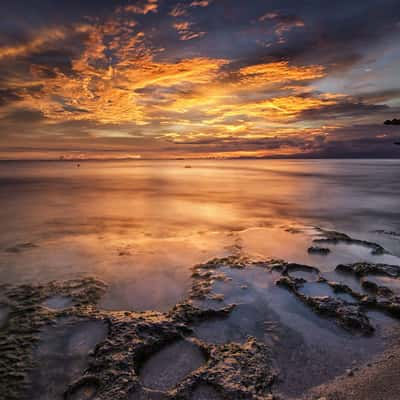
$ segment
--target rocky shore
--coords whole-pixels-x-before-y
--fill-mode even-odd
[[[87,278],[37,285],[5,286],[0,288],[0,398],[9,400],[62,399],[130,400],[139,399],[244,399],[265,400],[289,398],[275,392],[275,385],[281,374],[274,358],[274,343],[250,335],[244,340],[213,343],[197,336],[194,328],[204,321],[226,321],[240,304],[226,303],[224,294],[215,290],[216,285],[231,282],[228,271],[260,271],[272,278],[275,286],[292,294],[295,301],[304,306],[318,318],[333,321],[345,334],[366,337],[374,335],[375,328],[369,317],[371,311],[387,314],[394,318],[400,318],[400,298],[396,285],[400,279],[400,266],[375,263],[356,263],[337,266],[335,272],[338,277],[343,276],[343,281],[338,281],[311,266],[276,260],[254,261],[237,256],[217,259],[193,267],[191,289],[185,299],[168,312],[103,311],[96,305],[107,289],[107,284],[94,278]],[[399,347],[395,346],[375,361],[342,372],[343,376],[312,389],[305,394],[304,399],[348,400],[397,399],[400,386],[396,372],[400,368]],[[377,244],[358,240],[337,232],[321,231],[323,236],[315,242],[326,245],[340,242],[353,243],[367,247],[375,254],[382,254],[387,251]],[[248,286],[240,284],[236,290],[246,292]],[[346,277],[350,277],[352,285],[346,283]],[[65,370],[58,370],[61,361]]]

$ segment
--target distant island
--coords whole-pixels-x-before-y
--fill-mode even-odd
[[[383,123],[386,125],[400,125],[400,119],[397,119],[395,118],[391,120],[387,120]]]
[[[400,119],[397,119],[395,118],[391,120],[385,120],[384,123],[386,125],[400,125]],[[400,141],[395,141],[394,144],[396,145],[400,145]]]

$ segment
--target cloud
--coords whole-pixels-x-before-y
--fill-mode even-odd
[[[278,40],[278,43],[286,43],[285,33],[289,32],[295,28],[305,28],[305,23],[300,17],[296,16],[287,15],[283,15],[277,12],[268,12],[257,19],[261,22],[270,21],[275,25],[274,30]]]
[[[8,89],[0,89],[0,107],[23,99],[23,98],[19,92],[19,91],[12,90],[11,88],[6,88]]]
[[[178,17],[187,16],[189,13],[189,9],[199,7],[204,8],[209,6],[212,2],[211,0],[201,0],[197,1],[193,1],[190,3],[178,3],[170,10],[169,15],[174,17]]]
[[[186,5],[179,3],[173,7],[169,13],[170,16],[174,17],[178,17],[187,16],[188,14],[188,9],[187,5]]]
[[[142,1],[137,1],[133,4],[129,4],[119,9],[118,11],[121,12],[122,10],[126,12],[131,12],[137,14],[141,14],[145,15],[149,13],[156,13],[158,10],[158,0],[140,0]]]
[[[207,7],[211,4],[212,0],[197,0],[199,1],[194,1],[190,3],[190,7]]]
[[[360,146],[360,154],[370,154],[368,149],[375,145],[382,154],[394,154],[396,147],[385,153],[385,148],[395,140],[396,127],[383,126],[382,121],[398,113],[400,88],[387,80],[388,68],[395,69],[396,58],[391,52],[397,31],[392,29],[392,17],[387,9],[383,10],[368,0],[361,6],[352,2],[327,4],[323,11],[314,7],[305,8],[291,0],[279,4],[254,1],[251,6],[235,0],[231,8],[223,2],[197,1],[176,2],[138,1],[110,3],[100,0],[91,8],[85,1],[85,18],[75,3],[60,3],[60,9],[66,12],[65,22],[46,17],[25,22],[0,38],[0,148],[20,149],[32,147],[35,151],[68,154],[68,149],[86,154],[111,150],[124,155],[164,156],[273,157],[280,155],[333,155],[335,151],[353,155],[351,146]],[[386,15],[387,24],[376,23],[374,30],[368,29],[369,15],[380,12]],[[363,74],[366,60],[379,60],[373,80]],[[358,18],[344,12],[355,6]],[[360,85],[350,93],[347,82]],[[378,47],[373,47],[383,38],[388,41]],[[2,23],[1,32],[11,25]]]
[[[196,32],[191,29],[192,25],[193,24],[187,21],[183,21],[185,22],[180,22],[172,24],[178,33],[181,40],[185,41],[190,40],[204,36],[207,32]]]

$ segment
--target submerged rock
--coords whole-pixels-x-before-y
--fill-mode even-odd
[[[307,250],[309,254],[315,254],[326,255],[330,253],[332,251],[328,248],[316,246],[313,246],[309,247],[308,250]]]

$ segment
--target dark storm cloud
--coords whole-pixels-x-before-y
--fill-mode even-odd
[[[297,119],[304,120],[313,120],[317,119],[322,120],[329,120],[334,118],[351,117],[367,116],[371,117],[374,114],[388,114],[392,112],[390,106],[379,104],[367,104],[361,101],[357,102],[353,99],[344,99],[335,104],[320,107],[317,109],[310,109],[306,110],[299,115]]]
[[[4,118],[0,119],[1,122],[17,124],[20,123],[36,123],[41,121],[44,119],[43,115],[40,111],[28,109],[18,109],[12,111],[7,114]],[[12,126],[9,127],[12,129]]]
[[[396,119],[396,118],[391,120],[387,120],[383,123],[386,125],[394,125],[399,126],[400,124],[400,119]]]
[[[22,99],[22,97],[18,92],[18,90],[14,90],[7,88],[9,89],[0,89],[0,107],[17,101]]]

